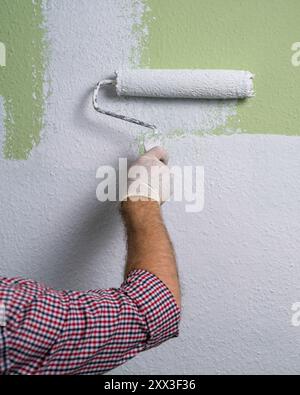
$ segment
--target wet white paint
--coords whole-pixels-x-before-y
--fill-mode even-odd
[[[300,361],[299,329],[291,325],[291,305],[300,300],[300,242],[299,159],[300,137],[235,135],[203,137],[188,136],[182,139],[167,139],[165,143],[170,153],[171,165],[197,165],[205,167],[205,207],[202,213],[188,214],[184,211],[185,203],[166,204],[163,211],[177,254],[183,290],[183,315],[180,337],[146,353],[115,371],[122,374],[247,373],[298,373]],[[116,165],[119,157],[136,158],[138,147],[135,140],[141,128],[97,114],[91,106],[91,93],[96,81],[110,76],[115,69],[129,65],[132,49],[138,46],[138,38],[132,32],[132,24],[140,19],[143,5],[130,0],[52,0],[47,3],[47,11],[51,58],[48,72],[51,80],[52,93],[47,104],[45,126],[40,144],[25,163],[0,160],[0,219],[0,266],[2,275],[30,277],[56,288],[86,289],[117,286],[121,283],[125,256],[124,235],[116,204],[99,204],[96,199],[96,169],[101,165]],[[178,102],[130,99],[121,101],[109,92],[103,98],[106,107],[159,124],[165,133],[173,129],[194,130],[195,125],[206,131],[225,123],[228,116],[235,113],[235,104]]]

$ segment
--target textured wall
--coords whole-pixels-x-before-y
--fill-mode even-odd
[[[222,1],[140,0],[50,0],[42,5],[41,23],[35,26],[34,39],[49,41],[49,50],[45,56],[45,47],[40,47],[39,56],[44,56],[44,81],[50,81],[51,95],[39,101],[44,107],[43,128],[38,132],[40,143],[16,161],[3,150],[0,162],[0,219],[0,259],[1,275],[32,277],[56,288],[85,289],[120,285],[125,252],[123,233],[116,204],[100,204],[96,199],[96,169],[101,165],[116,165],[119,157],[135,158],[146,133],[139,128],[95,114],[91,106],[91,91],[96,81],[108,77],[118,67],[147,65],[151,67],[244,67],[257,74],[257,98],[240,109],[235,102],[223,103],[139,100],[118,100],[110,94],[103,97],[105,106],[158,124],[166,146],[170,152],[172,165],[203,165],[205,169],[205,207],[202,213],[186,214],[183,203],[167,203],[163,210],[177,253],[183,288],[183,314],[180,337],[155,350],[145,353],[115,372],[125,374],[170,373],[298,373],[300,358],[299,329],[291,325],[291,305],[300,300],[300,199],[299,120],[294,101],[285,101],[286,94],[297,99],[300,69],[291,65],[291,44],[300,40],[294,30],[296,1],[273,1],[274,7],[266,0],[256,13],[248,1],[230,2],[238,6],[225,8]],[[268,47],[261,44],[266,33],[273,52],[277,50],[278,39],[273,35],[291,29],[282,51],[271,62],[262,55],[257,60],[257,53]],[[2,146],[7,141],[6,110],[3,80],[0,75],[0,125]],[[278,88],[271,89],[269,74],[272,67],[276,68],[277,81],[288,86],[280,100]],[[237,40],[253,42],[249,56],[241,48],[232,59]],[[5,43],[4,33],[11,36],[11,29],[19,29],[12,24],[1,30],[0,41]],[[246,24],[238,39],[234,35],[240,23],[240,12]],[[21,122],[14,135],[16,142],[25,129]],[[23,60],[16,57],[17,64],[22,74]],[[25,101],[24,105],[16,113],[21,115],[29,104]],[[273,18],[283,21],[275,30]],[[240,123],[248,134],[237,133]],[[234,20],[237,24],[228,26],[226,20]],[[23,95],[31,95],[31,85]],[[0,0],[10,11],[7,1]],[[8,66],[0,72],[10,72]],[[187,1],[191,7],[182,7]],[[228,33],[231,40],[224,39]]]
[[[41,130],[43,125],[44,103],[44,91],[43,87],[46,64],[45,48],[46,49],[43,9],[42,0],[31,1],[13,0],[0,0],[0,39],[5,46],[7,60],[5,66],[0,68],[0,94],[4,99],[5,114],[3,118],[5,130],[5,137],[3,145],[3,156],[7,159],[26,159],[29,155],[32,148],[39,143]]]
[[[256,99],[247,103],[241,102],[237,109],[237,116],[227,121],[226,125],[211,131],[215,133],[240,131],[250,133],[299,135],[298,103],[300,99],[300,70],[292,65],[292,45],[299,40],[299,22],[300,4],[298,0],[229,0],[225,1],[221,0],[147,0],[148,8],[144,15],[144,24],[149,28],[142,54],[142,64],[155,68],[227,68],[250,69],[256,76]],[[195,131],[204,131],[199,124]]]

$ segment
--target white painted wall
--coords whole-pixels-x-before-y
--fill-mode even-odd
[[[300,181],[300,137],[235,135],[218,137],[189,137],[165,142],[170,152],[172,165],[204,165],[206,173],[205,196],[206,200],[204,212],[187,215],[183,203],[169,203],[162,210],[177,252],[183,291],[183,313],[180,337],[142,355],[114,372],[124,374],[275,373],[298,373],[300,362],[300,328],[291,326],[292,304],[300,300],[300,201],[299,197]],[[0,161],[0,219],[0,267],[2,275],[32,277],[56,288],[84,289],[117,286],[121,283],[125,252],[123,230],[116,205],[97,203],[95,192],[97,186],[96,169],[101,165],[116,164],[119,157],[135,158],[137,151],[136,137],[140,132],[140,128],[95,114],[91,106],[91,90],[96,81],[111,74],[115,69],[128,64],[132,49],[137,43],[131,29],[143,9],[135,8],[136,16],[132,16],[132,0],[92,0],[86,1],[50,0],[46,9],[52,53],[48,72],[51,79],[52,94],[47,103],[46,125],[41,142],[26,162]],[[115,98],[105,97],[105,105],[159,124],[163,132],[178,126],[190,130],[200,122],[205,130],[222,123],[234,110],[234,105],[207,104],[157,103],[142,100],[115,102]]]

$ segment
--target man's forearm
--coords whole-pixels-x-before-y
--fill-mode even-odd
[[[161,216],[160,207],[158,203],[154,201],[133,201],[122,202],[121,212],[126,227],[127,237],[128,252],[126,270],[126,275],[133,270],[138,269],[142,269],[154,274],[167,286],[174,296],[179,307],[180,305],[180,288],[174,250]]]

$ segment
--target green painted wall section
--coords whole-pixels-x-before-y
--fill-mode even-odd
[[[0,94],[4,99],[5,120],[4,118],[5,136],[3,154],[6,159],[19,160],[27,159],[33,147],[39,143],[41,130],[43,126],[44,102],[44,79],[46,64],[46,46],[42,0],[0,0],[0,41],[4,43],[6,48],[6,67],[0,67]]]
[[[143,25],[148,27],[148,38],[143,45],[141,66],[153,68],[189,68],[246,69],[252,71],[256,76],[255,82],[256,98],[238,103],[237,117],[229,120],[222,130],[215,131],[215,133],[222,133],[229,129],[250,133],[300,135],[300,117],[299,113],[300,93],[300,68],[292,65],[292,44],[300,40],[300,0],[144,0],[147,5]]]

